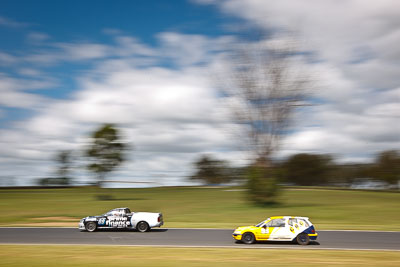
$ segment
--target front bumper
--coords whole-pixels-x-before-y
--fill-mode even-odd
[[[242,234],[239,234],[233,233],[232,236],[235,240],[241,240],[242,238]]]
[[[85,230],[86,229],[83,221],[80,221],[79,225],[79,229],[81,230]]]

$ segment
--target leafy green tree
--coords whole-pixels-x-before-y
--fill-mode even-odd
[[[248,190],[248,196],[251,201],[258,205],[266,205],[270,204],[277,203],[277,196],[279,195],[280,189],[278,178],[277,179],[278,175],[275,169],[271,167],[267,167],[258,165],[253,165],[248,168],[247,181],[246,186]]]
[[[42,186],[67,186],[71,183],[70,182],[67,178],[63,177],[65,178],[43,178],[38,181],[39,185]]]
[[[329,180],[330,182],[335,183],[340,183],[344,184],[353,183],[356,179],[363,178],[372,177],[371,175],[373,168],[373,164],[367,163],[360,164],[360,163],[354,164],[356,163],[348,163],[344,164],[332,164],[331,169]]]
[[[55,157],[55,160],[57,164],[56,174],[55,176],[57,177],[47,178],[43,178],[38,180],[38,184],[41,186],[67,186],[71,184],[71,182],[70,171],[72,163],[71,151],[67,150],[61,150],[63,151],[59,151]]]
[[[326,155],[310,154],[304,154],[297,154],[290,157],[284,165],[286,174],[286,180],[295,184],[305,186],[319,185],[326,184],[329,180],[329,176],[332,169],[331,157]]]
[[[124,155],[123,153],[127,146],[121,141],[117,128],[112,124],[105,124],[94,132],[91,137],[92,139],[92,143],[86,151],[86,155],[91,161],[87,167],[91,171],[95,173],[97,177],[97,185],[101,187],[105,177],[108,173],[112,171],[124,161]]]
[[[377,157],[375,170],[373,176],[378,179],[382,180],[390,184],[396,184],[400,179],[400,153],[397,151],[392,150],[390,151],[385,151],[380,153]]]
[[[230,174],[230,169],[225,161],[213,159],[212,157],[207,155],[203,155],[199,160],[195,162],[196,169],[196,173],[189,178],[192,180],[199,180],[209,185],[214,184],[220,184],[229,182],[232,180],[232,176]]]

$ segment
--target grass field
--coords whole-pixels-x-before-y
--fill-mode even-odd
[[[38,246],[30,245],[0,245],[0,266],[127,266],[263,266],[267,265],[274,266],[390,266],[400,266],[400,252],[368,251],[336,251],[308,250],[254,249],[196,248],[157,248],[135,247],[101,246],[58,246],[42,245]]]
[[[163,188],[127,189],[68,188],[62,189],[0,189],[0,220],[0,225],[5,226],[17,225],[34,226],[77,226],[79,219],[88,215],[97,215],[117,207],[129,207],[135,211],[142,211],[163,212],[165,221],[165,227],[183,227],[232,228],[242,225],[254,224],[270,216],[277,215],[291,215],[308,216],[318,229],[341,229],[400,230],[400,194],[393,192],[373,192],[338,190],[310,189],[286,189],[279,198],[280,204],[272,206],[262,207],[254,206],[246,200],[246,192],[230,188],[165,187]],[[100,201],[95,198],[99,194],[111,194],[114,200]]]

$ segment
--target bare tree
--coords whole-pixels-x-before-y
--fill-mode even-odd
[[[278,148],[281,140],[287,131],[295,108],[304,104],[310,82],[309,76],[305,74],[304,69],[299,68],[299,53],[296,49],[296,43],[290,39],[282,40],[270,40],[261,39],[257,41],[238,45],[229,61],[229,69],[228,88],[225,92],[230,100],[231,108],[237,123],[242,126],[241,129],[245,129],[245,138],[240,140],[247,140],[246,145],[246,150],[252,153],[253,163],[248,170],[247,183],[249,199],[258,204],[268,204],[277,202],[276,195],[280,192],[277,171],[272,167],[271,156]]]
[[[57,154],[56,159],[59,165],[58,167],[57,174],[58,178],[63,179],[64,179],[66,184],[69,184],[70,182],[70,178],[69,176],[72,163],[72,152],[68,150],[65,150],[61,151]]]
[[[257,164],[268,167],[272,153],[277,150],[280,142],[290,124],[292,115],[295,108],[303,105],[310,83],[309,76],[300,68],[297,59],[300,55],[296,50],[296,42],[287,39],[279,41],[260,40],[249,44],[239,44],[235,50],[229,63],[229,87],[226,92],[230,98],[231,109],[234,115],[235,121],[245,127],[247,149],[252,153]]]

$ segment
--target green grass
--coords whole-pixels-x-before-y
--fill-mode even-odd
[[[318,229],[341,229],[400,230],[400,194],[393,192],[374,192],[314,189],[298,190],[293,189],[285,190],[279,198],[280,204],[266,207],[256,206],[248,202],[244,191],[230,191],[226,188],[163,187],[163,188],[131,189],[109,189],[83,188],[49,189],[0,189],[0,198],[0,225],[44,225],[43,222],[51,222],[50,225],[76,226],[79,219],[88,215],[96,215],[101,214],[113,208],[126,206],[135,211],[163,212],[165,221],[165,227],[199,227],[232,228],[242,225],[254,224],[270,216],[279,215],[296,215],[309,217]],[[95,198],[99,194],[111,194],[115,200],[105,201],[100,201]]]
[[[30,245],[0,245],[0,266],[108,266],[208,266],[323,266],[400,266],[400,252],[370,251],[332,251],[300,249],[299,250],[265,249],[190,248],[164,248],[101,246],[58,246],[42,245],[38,246]]]

